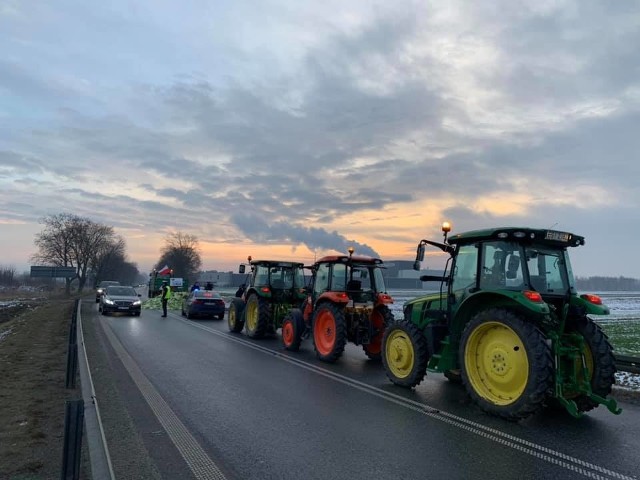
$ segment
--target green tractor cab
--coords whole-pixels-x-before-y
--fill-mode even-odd
[[[234,298],[229,306],[228,321],[228,327],[231,332],[240,332],[245,327],[246,334],[252,338],[261,338],[268,334],[274,334],[277,329],[282,327],[283,318],[293,307],[299,307],[306,298],[302,263],[272,260],[253,260],[249,255],[248,260],[250,269],[246,288],[241,298]],[[240,264],[239,273],[245,273],[246,264]]]
[[[589,315],[608,315],[609,310],[596,295],[579,295],[576,290],[568,252],[568,248],[584,245],[584,238],[570,233],[530,228],[497,228],[467,232],[447,237],[451,227],[444,223],[444,242],[423,240],[418,244],[415,267],[418,271],[428,244],[450,254],[443,277],[420,277],[424,281],[441,280],[440,292],[409,300],[404,306],[404,320],[390,325],[384,333],[382,359],[387,375],[393,383],[410,388],[420,384],[427,371],[443,373],[450,380],[463,383],[471,398],[485,411],[507,419],[516,420],[527,417],[549,403],[560,403],[575,418],[602,404],[615,414],[621,413],[614,399],[609,398],[616,370],[612,348],[606,336]]]
[[[298,350],[302,339],[312,336],[316,355],[321,361],[334,362],[342,355],[347,342],[361,345],[366,355],[372,360],[377,361],[381,360],[382,339],[385,328],[395,320],[388,306],[394,300],[387,293],[382,273],[383,263],[381,259],[367,256],[353,255],[354,249],[349,247],[349,255],[333,255],[322,257],[312,267],[312,284],[308,291],[308,295],[301,309],[293,309],[284,321],[282,338],[285,349],[294,351]]]

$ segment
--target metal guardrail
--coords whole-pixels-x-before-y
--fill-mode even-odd
[[[640,358],[624,355],[615,355],[615,359],[616,367],[619,372],[625,372],[637,374],[640,374]]]

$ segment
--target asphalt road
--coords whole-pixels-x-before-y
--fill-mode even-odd
[[[450,383],[441,375],[430,375],[413,391],[404,390],[388,382],[381,365],[369,361],[359,346],[348,345],[343,357],[333,366],[316,360],[311,343],[306,340],[298,354],[282,350],[279,337],[256,340],[228,332],[226,320],[189,321],[174,313],[163,319],[157,311],[143,311],[141,317],[102,317],[88,301],[82,309],[94,379],[116,478],[215,479],[469,479],[568,479],[572,478],[623,479],[640,478],[640,406],[622,403],[623,413],[617,417],[601,407],[576,420],[564,412],[547,411],[515,424],[485,415],[469,401],[462,387]]]

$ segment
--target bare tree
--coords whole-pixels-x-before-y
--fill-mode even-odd
[[[192,279],[199,272],[202,263],[199,251],[199,243],[197,237],[193,235],[180,232],[174,232],[165,237],[165,244],[161,250],[161,256],[156,265],[156,271],[162,268],[166,265],[173,269],[174,276]]]
[[[66,292],[70,293],[71,282],[78,278],[78,289],[81,293],[87,280],[87,274],[90,263],[96,252],[110,243],[114,243],[114,233],[112,227],[96,223],[88,219],[71,214],[63,213],[45,217],[41,221],[44,225],[44,230],[36,235],[34,242],[39,251],[31,257],[34,262],[52,266],[60,266],[73,267],[77,270],[75,277],[66,279]]]
[[[11,266],[0,266],[0,285],[7,286],[13,286],[16,280],[16,267],[9,265]]]

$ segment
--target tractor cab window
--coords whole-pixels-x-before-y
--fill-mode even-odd
[[[283,267],[279,266],[277,267],[273,267],[270,269],[271,287],[275,289],[289,289],[293,287],[293,275],[291,267]]]
[[[346,288],[346,282],[347,272],[346,265],[337,263],[333,264],[331,282],[331,291],[344,291]]]
[[[328,289],[329,281],[329,264],[322,263],[318,267],[315,273],[314,291],[314,295],[319,295],[324,292]]]
[[[381,268],[374,268],[373,271],[374,280],[375,288],[376,292],[386,292],[386,288],[384,280],[383,272]]]
[[[304,272],[302,268],[294,268],[291,273],[293,277],[293,286],[296,288],[301,288],[305,287],[305,283]]]
[[[367,267],[360,267],[354,266],[351,273],[349,283],[346,290],[371,290],[371,280],[368,269]]]
[[[530,247],[526,249],[526,256],[531,288],[542,294],[560,294],[564,293],[567,289],[563,280],[563,274],[566,268],[565,255],[563,251],[542,248]]]
[[[480,287],[488,289],[511,288],[523,289],[524,284],[524,277],[520,252],[520,247],[517,243],[501,242],[486,242],[483,246]]]
[[[452,286],[452,291],[456,291],[475,286],[477,274],[477,269],[478,249],[476,245],[464,245],[459,248],[454,267],[454,276]]]
[[[269,270],[268,266],[262,265],[257,265],[254,272],[254,286],[269,286]]]

